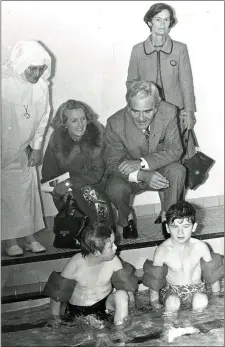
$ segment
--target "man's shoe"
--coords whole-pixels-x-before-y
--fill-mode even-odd
[[[133,220],[129,220],[127,226],[123,227],[123,237],[124,239],[133,238],[138,238],[138,233],[135,225]]]
[[[160,214],[156,219],[154,223],[157,224],[161,224],[162,223],[162,219]]]

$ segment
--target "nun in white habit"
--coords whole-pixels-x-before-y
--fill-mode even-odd
[[[36,170],[35,166],[39,165],[41,158],[41,147],[44,133],[48,120],[50,111],[49,100],[48,80],[51,70],[51,58],[43,46],[36,41],[20,41],[14,47],[7,62],[2,67],[2,173],[2,203],[1,201],[2,210],[1,219],[2,217],[1,232],[2,238],[5,242],[5,251],[10,256],[23,255],[23,250],[17,243],[17,238],[23,238],[23,244],[26,249],[36,253],[45,251],[45,247],[35,240],[34,233],[44,228],[43,218],[39,193],[38,190]]]

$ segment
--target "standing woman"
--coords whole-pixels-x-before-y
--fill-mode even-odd
[[[41,147],[46,126],[48,122],[50,109],[49,104],[49,99],[48,80],[51,70],[51,59],[49,55],[42,45],[36,41],[19,41],[14,47],[7,62],[2,66],[2,185],[2,200],[1,204],[2,208],[2,238],[5,242],[5,251],[10,256],[17,256],[23,254],[23,250],[18,244],[16,238],[23,238],[25,249],[29,250],[35,253],[45,251],[45,247],[35,240],[34,233],[45,227],[42,214],[40,198],[38,190],[36,170],[35,166],[39,165],[41,158]]]
[[[179,111],[179,120],[178,125],[182,137],[184,130],[193,128],[196,121],[195,116],[196,107],[192,73],[187,46],[183,43],[171,39],[169,35],[170,30],[175,24],[175,18],[173,10],[170,6],[164,3],[157,3],[152,5],[145,15],[144,20],[150,29],[151,33],[149,37],[143,42],[136,44],[132,50],[129,64],[127,81],[126,83],[127,87],[134,81],[139,81],[143,80],[155,82],[159,89],[162,100],[168,102],[177,106]],[[191,157],[195,152],[193,143],[189,143],[189,153]],[[161,202],[163,198],[163,192],[159,192]],[[161,214],[164,220],[164,211],[161,211]],[[160,218],[155,221],[160,222]]]

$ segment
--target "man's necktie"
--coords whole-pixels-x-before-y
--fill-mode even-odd
[[[144,132],[143,132],[147,142],[148,144],[149,142],[150,130],[148,126],[147,130],[146,128]]]

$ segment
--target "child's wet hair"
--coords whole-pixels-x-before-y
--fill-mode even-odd
[[[81,236],[81,252],[83,257],[87,256],[89,254],[93,254],[97,251],[102,252],[105,246],[106,242],[106,240],[110,238],[113,232],[113,231],[110,227],[98,222],[95,222],[90,224],[82,231]]]
[[[196,212],[192,205],[186,201],[180,201],[175,204],[171,205],[167,212],[166,213],[166,221],[169,226],[169,223],[173,223],[175,219],[182,219],[187,218],[193,225],[195,222],[195,218]]]

